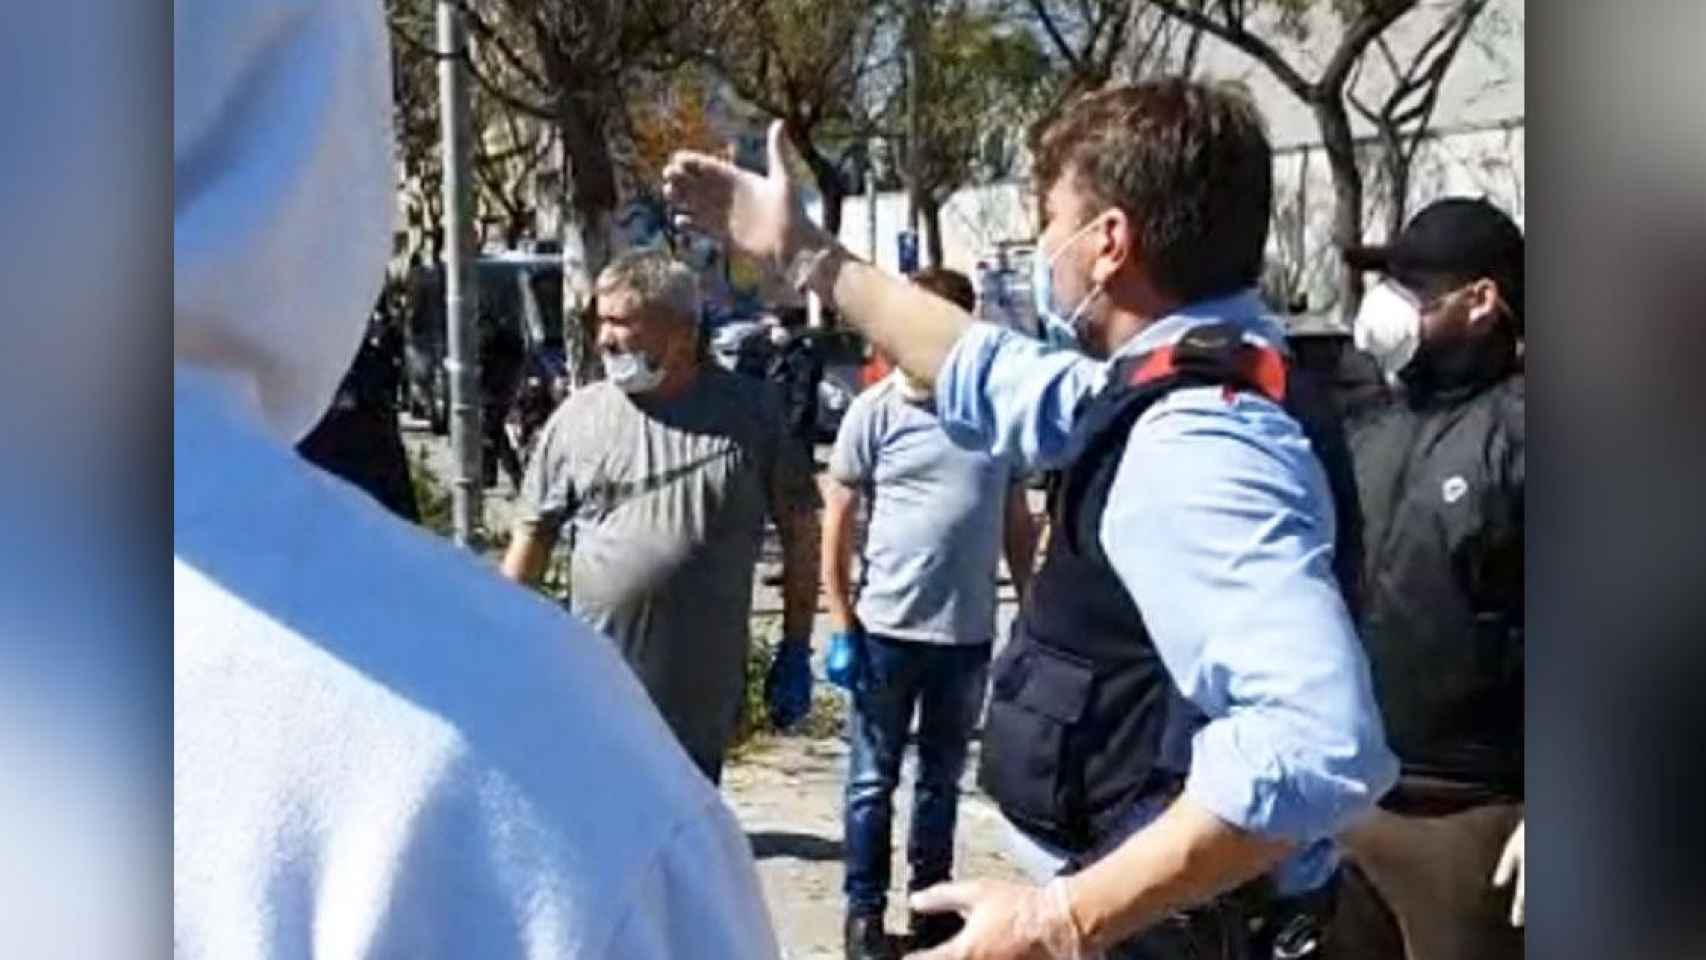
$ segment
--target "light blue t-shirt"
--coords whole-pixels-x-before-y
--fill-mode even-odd
[[[954,444],[938,424],[933,399],[908,400],[892,377],[868,388],[853,401],[844,417],[829,464],[832,479],[859,490],[866,501],[868,517],[856,613],[866,632],[898,639],[937,643],[984,643],[993,640],[997,599],[996,578],[1002,538],[1005,500],[1014,478],[1007,460]]]

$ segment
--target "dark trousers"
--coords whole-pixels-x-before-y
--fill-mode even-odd
[[[1135,938],[1110,949],[1104,956],[1106,960],[1248,960],[1253,957],[1248,939],[1244,912],[1232,901],[1222,898],[1162,920]]]
[[[977,722],[984,696],[991,645],[946,645],[869,636],[864,638],[862,675],[852,699],[850,770],[845,792],[844,825],[846,843],[844,888],[850,914],[882,914],[890,882],[892,800],[915,708],[918,712],[918,767],[908,845],[909,890],[921,890],[951,877],[960,780],[966,764],[969,738]]]
[[[1512,889],[1492,887],[1491,878],[1507,840],[1524,814],[1520,804],[1506,800],[1485,799],[1469,804],[1429,804],[1378,810],[1341,837],[1345,866],[1336,913],[1327,938],[1329,957],[1362,960],[1515,960],[1524,956],[1524,932],[1508,923]],[[1417,793],[1402,781],[1395,793]]]
[[[1340,873],[1335,873],[1324,885],[1309,891],[1280,896],[1270,877],[1261,877],[1195,906],[1177,911],[1128,939],[1105,950],[1100,960],[1328,960],[1323,948],[1324,930],[1332,915],[1340,886]],[[1067,855],[1059,874],[1077,874],[1108,855],[1131,837],[1129,822],[1084,851]],[[1147,821],[1140,811],[1157,809],[1169,802],[1182,784],[1181,780],[1132,810],[1129,820],[1138,823]]]

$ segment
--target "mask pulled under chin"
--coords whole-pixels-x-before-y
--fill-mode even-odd
[[[664,376],[663,370],[642,353],[634,352],[606,352],[603,356],[603,363],[608,380],[619,389],[627,393],[642,393],[654,389],[661,384]]]
[[[1364,297],[1355,320],[1353,333],[1355,346],[1373,358],[1389,382],[1397,382],[1400,374],[1415,361],[1420,344],[1421,316],[1417,306],[1386,282],[1373,287]]]

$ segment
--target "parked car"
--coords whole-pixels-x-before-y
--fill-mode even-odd
[[[529,389],[559,398],[566,387],[561,299],[561,260],[553,254],[505,253],[478,257],[474,266],[477,294],[475,326],[476,348],[486,353],[494,342],[519,343],[522,355],[519,363],[506,363],[504,371],[487,370],[480,403],[484,409],[506,411],[529,377],[540,380]],[[447,433],[450,407],[444,279],[441,266],[416,267],[408,279],[410,305],[404,330],[404,375],[401,408],[428,422],[434,433]]]

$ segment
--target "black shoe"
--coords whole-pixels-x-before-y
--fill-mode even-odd
[[[883,928],[883,918],[881,914],[853,914],[848,916],[844,931],[844,949],[846,960],[899,960],[894,945]]]
[[[910,934],[909,951],[920,951],[933,948],[953,938],[964,926],[964,919],[958,913],[948,913],[926,914],[912,913],[909,918]]]

